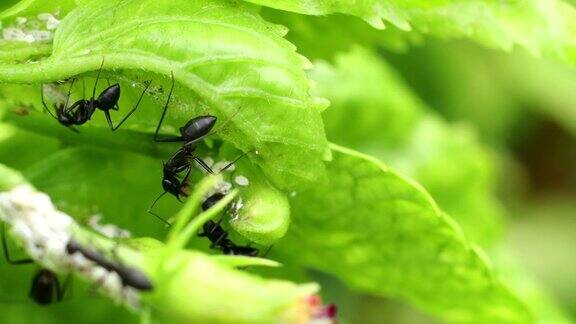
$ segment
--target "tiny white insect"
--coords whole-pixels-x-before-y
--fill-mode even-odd
[[[15,188],[8,192],[0,192],[0,218],[11,226],[10,230],[13,235],[32,258],[42,266],[57,272],[66,272],[75,271],[99,286],[110,296],[118,302],[122,302],[133,308],[139,308],[139,292],[129,287],[124,287],[118,274],[108,270],[85,258],[81,253],[69,254],[66,247],[71,238],[71,233],[76,225],[71,217],[57,210],[52,203],[47,195],[36,191],[31,187],[24,185]]]
[[[55,16],[49,13],[42,13],[37,16],[38,20],[45,21],[46,23],[46,29],[50,30],[54,30],[55,29],[59,26],[60,22]]]
[[[239,175],[234,178],[235,183],[241,186],[248,186],[249,184],[249,180],[245,176]]]
[[[16,24],[20,26],[25,24],[27,22],[27,18],[23,17],[17,17],[16,20]]]
[[[118,227],[112,224],[101,224],[101,215],[97,214],[92,216],[88,220],[88,225],[93,229],[103,235],[107,237],[112,239],[119,238],[131,238],[131,233],[124,229]]]

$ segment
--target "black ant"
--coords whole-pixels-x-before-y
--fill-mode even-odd
[[[228,238],[228,234],[220,224],[221,221],[217,222],[210,220],[203,224],[203,232],[197,235],[201,237],[207,237],[211,242],[211,248],[220,250],[227,255],[232,255],[257,256],[259,252],[258,249],[247,246],[241,246],[237,245]],[[207,210],[213,206],[225,196],[223,193],[214,193],[202,203],[202,210]]]
[[[163,176],[162,185],[164,192],[157,197],[147,211],[169,226],[170,224],[164,219],[151,211],[157,202],[164,194],[169,193],[173,195],[181,202],[181,197],[188,197],[188,182],[192,167],[193,160],[198,163],[202,169],[211,174],[215,174],[213,170],[202,159],[195,155],[198,141],[207,136],[214,126],[217,120],[216,116],[208,115],[195,117],[188,121],[184,126],[180,128],[180,136],[168,136],[163,138],[159,138],[158,134],[167,111],[168,106],[174,87],[175,81],[172,73],[171,86],[168,97],[154,135],[154,141],[159,142],[183,142],[182,146],[167,162],[163,164]],[[247,153],[244,153],[233,161],[224,166],[218,173],[226,170]],[[179,177],[183,172],[187,172],[184,177]]]
[[[68,275],[63,285],[60,284],[58,277],[55,273],[47,269],[41,268],[35,274],[32,279],[32,284],[29,292],[29,296],[37,305],[49,305],[55,302],[61,302],[64,298],[69,286],[71,282],[71,276]],[[4,255],[7,262],[13,265],[21,265],[30,264],[35,262],[31,259],[12,260],[9,254],[4,224],[2,227],[2,242]]]
[[[81,99],[68,106],[70,95],[75,79],[73,79],[70,86],[65,104],[58,107],[55,105],[56,115],[51,111],[46,104],[44,98],[43,88],[41,86],[41,97],[43,106],[46,111],[61,124],[76,132],[78,131],[71,126],[77,125],[81,125],[90,120],[96,109],[102,110],[104,113],[111,131],[116,131],[135,111],[138,107],[145,93],[150,85],[150,82],[145,82],[145,89],[141,94],[136,104],[120,122],[114,127],[110,114],[110,110],[119,110],[118,102],[120,97],[120,87],[118,83],[110,86],[101,92],[97,99],[96,96],[96,89],[104,62],[103,59],[96,78],[91,98],[87,99]]]
[[[115,273],[119,276],[124,287],[130,287],[142,291],[149,291],[153,289],[153,285],[146,275],[139,270],[135,268],[130,267],[115,263],[110,261],[104,256],[95,250],[83,246],[78,242],[72,239],[67,244],[66,249],[67,253],[71,254],[78,253],[82,254],[87,259],[97,264],[101,267],[111,272]]]

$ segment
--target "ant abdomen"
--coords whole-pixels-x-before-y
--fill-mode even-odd
[[[101,110],[107,110],[114,109],[118,102],[120,97],[120,87],[117,83],[102,91],[97,99],[98,103],[97,107]]]
[[[187,142],[199,139],[207,135],[212,129],[217,121],[217,117],[210,115],[206,115],[204,116],[200,116],[193,118],[187,122],[184,126],[180,128],[181,135],[185,142]]]
[[[38,304],[43,306],[52,304],[56,293],[55,289],[58,282],[56,275],[52,271],[45,269],[40,269],[35,275],[32,281],[32,285],[30,289],[29,296],[34,302]],[[61,297],[56,296],[58,300]]]

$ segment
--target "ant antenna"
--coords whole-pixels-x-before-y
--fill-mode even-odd
[[[74,83],[76,79],[74,79],[76,78],[72,79],[72,81],[68,91],[66,102],[64,107],[68,107],[69,100],[71,95],[71,91]]]
[[[116,126],[113,126],[111,118],[110,113],[108,110],[104,111],[107,120],[110,127],[112,131],[116,131],[136,110],[140,104],[141,101],[144,95],[151,84],[151,82],[145,82],[145,88],[141,94],[136,104]],[[117,104],[116,107],[118,107]],[[118,108],[115,109],[118,110]]]
[[[4,256],[6,260],[9,264],[16,265],[29,264],[34,262],[32,261],[34,260],[30,259],[12,260],[9,253],[7,240],[6,237],[6,230],[4,222],[2,225],[2,243]]]
[[[215,134],[219,132],[223,129],[225,129],[225,126],[229,123],[241,112],[242,108],[238,108],[234,114],[230,117],[216,130],[215,130],[205,136],[209,136]]]
[[[231,162],[229,163],[218,171],[218,173],[225,171],[233,165],[239,160],[248,154],[253,152],[253,150],[244,153],[239,156]]]
[[[98,82],[103,66],[104,62],[104,57],[103,55],[102,60],[97,76],[97,80],[96,78],[95,84],[93,89],[92,98],[95,98],[95,95]]]
[[[161,221],[168,227],[172,226],[171,225],[168,221],[163,218],[152,211],[155,205],[160,199],[162,197],[168,192],[165,191],[159,195],[154,201],[150,207],[149,206],[148,213],[149,213],[153,215]]]

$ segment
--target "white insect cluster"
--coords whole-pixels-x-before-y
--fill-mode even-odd
[[[98,214],[91,216],[88,220],[88,224],[92,229],[106,237],[112,239],[118,239],[116,238],[125,239],[130,238],[131,234],[128,230],[120,228],[113,224],[102,224],[101,219],[102,221],[102,216]]]
[[[14,24],[8,27],[2,28],[2,37],[4,40],[15,41],[20,41],[28,43],[47,41],[53,40],[54,34],[54,30],[60,25],[60,20],[56,17],[58,13],[54,14],[48,13],[41,13],[36,16],[35,19],[31,19],[24,17],[17,17]]]
[[[0,193],[0,219],[11,226],[11,232],[30,256],[39,264],[57,273],[67,273],[74,272],[93,283],[117,302],[122,302],[135,309],[139,307],[139,293],[136,289],[123,286],[121,279],[117,273],[108,270],[89,260],[79,253],[69,254],[66,248],[72,237],[74,230],[78,226],[70,216],[56,209],[47,195],[37,191],[28,185],[21,185],[8,192]]]

